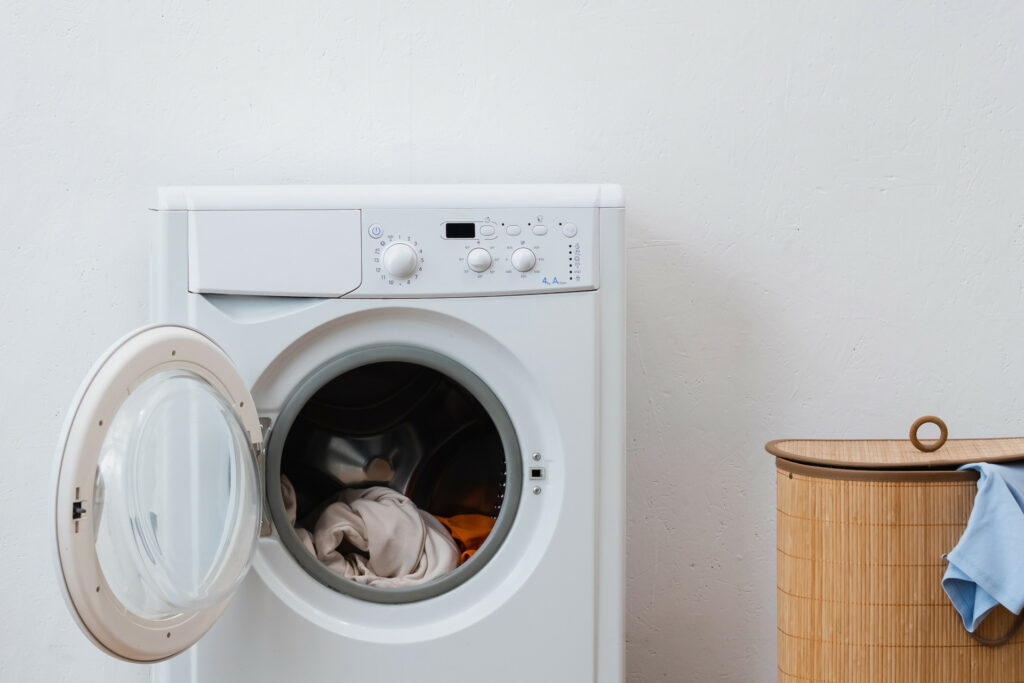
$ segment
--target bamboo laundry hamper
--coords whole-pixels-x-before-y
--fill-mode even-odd
[[[1024,639],[1017,629],[1022,621],[999,606],[971,636],[940,585],[946,566],[942,556],[956,546],[971,513],[979,473],[955,471],[959,464],[1024,460],[1024,438],[946,440],[947,430],[941,420],[928,416],[914,423],[910,440],[777,440],[765,446],[777,458],[778,682],[826,681],[831,682],[1024,683]],[[917,429],[927,421],[939,425],[942,433],[938,440],[924,445],[916,438]]]

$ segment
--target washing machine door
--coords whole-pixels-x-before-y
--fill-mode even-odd
[[[129,661],[152,662],[171,657],[195,643],[216,621],[250,567],[259,535],[262,496],[257,459],[263,438],[252,398],[233,362],[215,343],[195,330],[177,326],[158,326],[141,329],[121,339],[96,363],[72,404],[58,450],[54,508],[58,573],[70,611],[89,638],[108,653]]]

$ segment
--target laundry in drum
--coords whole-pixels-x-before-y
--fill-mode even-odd
[[[329,381],[306,402],[287,435],[281,459],[281,487],[287,518],[303,547],[334,574],[377,588],[402,588],[432,581],[471,561],[494,529],[505,496],[506,462],[501,436],[489,414],[468,390],[442,372],[415,363],[388,361],[357,367]]]
[[[451,517],[437,517],[454,539],[460,550],[459,564],[464,563],[480,548],[493,528],[496,519],[484,515],[474,514],[464,514]]]
[[[323,564],[336,573],[359,583],[380,587],[400,587],[414,585],[440,577],[456,568],[459,563],[459,549],[445,527],[432,516],[418,509],[407,497],[388,487],[375,486],[367,488],[347,488],[340,491],[334,500],[321,511],[313,528],[311,545],[307,544],[308,532],[302,535],[303,529],[296,529],[305,545]],[[286,477],[282,477],[283,492],[292,485]],[[286,508],[289,519],[293,513]]]

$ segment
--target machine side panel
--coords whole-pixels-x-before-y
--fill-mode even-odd
[[[600,295],[599,322],[600,337],[599,344],[599,459],[597,507],[597,607],[596,660],[597,683],[622,683],[625,677],[624,662],[625,636],[624,632],[625,484],[625,325],[626,295],[624,209],[601,209],[600,214],[603,288]]]
[[[166,324],[187,324],[188,236],[188,218],[186,212],[158,212],[157,228],[154,234],[150,260],[150,322]]]

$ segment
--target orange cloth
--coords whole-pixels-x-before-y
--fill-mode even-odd
[[[450,517],[435,516],[449,531],[461,551],[459,564],[466,562],[482,545],[492,530],[496,520],[485,515],[475,514],[461,514]]]

